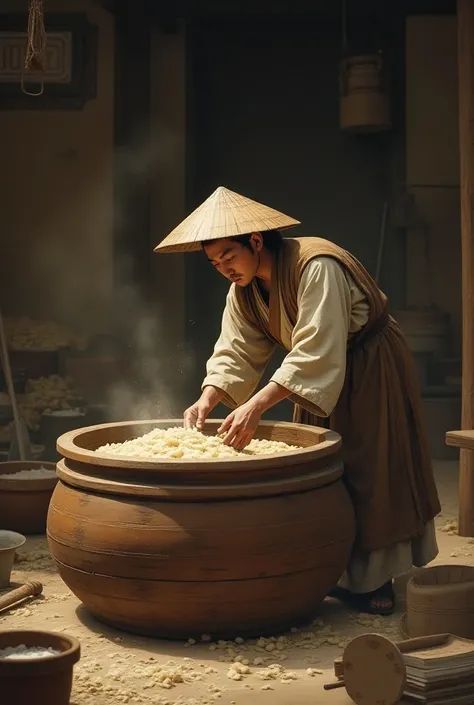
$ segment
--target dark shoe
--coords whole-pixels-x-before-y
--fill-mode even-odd
[[[355,593],[337,586],[330,591],[329,596],[340,600],[347,603],[361,612],[373,615],[387,616],[392,614],[395,608],[395,597],[392,581],[389,581],[381,587],[369,593]]]

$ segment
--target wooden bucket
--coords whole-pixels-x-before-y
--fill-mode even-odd
[[[80,642],[74,637],[59,633],[36,630],[2,630],[0,634],[0,651],[7,647],[23,645],[30,647],[39,647],[50,648],[60,652],[41,659],[30,658],[20,659],[0,659],[0,678],[2,685],[2,703],[19,703],[41,705],[69,705],[73,680],[73,668],[80,658]]]
[[[412,576],[408,582],[407,588],[406,632],[410,638],[445,633],[450,633],[461,638],[474,639],[474,567],[463,565],[442,565],[424,569]]]
[[[365,54],[347,58],[342,61],[340,67],[340,126],[342,130],[357,133],[370,133],[384,131],[391,128],[391,110],[387,76],[384,67],[381,54]]]
[[[42,477],[17,479],[14,474],[23,470],[36,470],[43,468],[50,470],[55,470],[55,465],[50,462],[31,461],[14,461],[0,462],[0,516],[1,528],[11,531],[19,532],[26,535],[45,534],[47,515],[50,501],[57,482],[57,477]]]

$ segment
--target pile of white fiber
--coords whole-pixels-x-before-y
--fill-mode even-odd
[[[50,647],[39,647],[41,646],[29,647],[22,644],[17,646],[10,646],[0,650],[0,660],[16,660],[39,659],[47,658],[53,656],[59,655],[61,652]]]
[[[31,480],[44,479],[51,479],[56,477],[56,470],[46,468],[42,467],[36,468],[19,470],[19,471],[14,473],[10,473],[0,474],[0,479],[27,479]]]
[[[95,452],[120,457],[148,459],[157,459],[161,458],[207,460],[247,456],[260,456],[297,450],[297,446],[293,446],[283,442],[264,439],[253,439],[243,451],[239,451],[230,446],[225,445],[222,436],[209,436],[195,429],[187,430],[181,427],[175,427],[164,430],[156,429],[140,437],[120,443],[110,443],[97,448]]]

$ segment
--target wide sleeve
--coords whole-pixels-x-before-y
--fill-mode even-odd
[[[224,391],[226,396],[222,401],[232,409],[246,402],[253,393],[259,382],[274,350],[274,345],[265,334],[246,320],[241,311],[235,293],[235,285],[232,285],[228,294],[222,320],[221,334],[215,346],[213,354],[207,363],[207,373],[201,388],[211,385]]]
[[[331,258],[314,258],[304,269],[298,291],[298,316],[292,335],[292,348],[277,371],[273,374],[272,380],[292,392],[290,399],[299,404],[315,415],[326,417],[332,413],[343,387],[345,376],[348,335],[351,317],[351,298],[350,287],[341,265]]]

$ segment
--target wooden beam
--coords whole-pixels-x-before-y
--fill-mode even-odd
[[[461,228],[462,250],[462,292],[463,306],[462,321],[463,327],[462,350],[463,361],[462,368],[462,415],[461,424],[462,430],[472,430],[474,425],[474,0],[457,0],[458,31],[459,118],[460,177],[461,185]],[[462,449],[460,455],[459,500],[459,535],[474,537],[474,451]]]
[[[446,445],[449,446],[474,451],[474,430],[465,430],[463,431],[450,431],[446,433]]]

